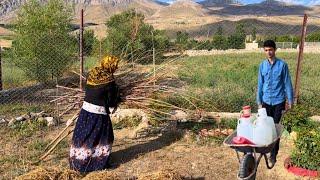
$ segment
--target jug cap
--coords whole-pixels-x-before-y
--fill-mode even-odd
[[[251,116],[251,107],[249,106],[243,106],[242,109],[241,113],[241,117],[248,118]]]

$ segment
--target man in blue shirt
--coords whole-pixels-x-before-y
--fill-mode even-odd
[[[286,98],[288,101],[288,109],[292,108],[293,100],[293,90],[290,76],[288,66],[286,62],[276,57],[275,53],[276,51],[276,46],[275,42],[271,40],[264,41],[264,50],[266,54],[267,58],[260,64],[258,78],[258,82],[257,103],[260,108],[266,108],[268,116],[273,117],[275,123],[279,123],[283,112],[286,108]],[[278,153],[279,149],[279,141],[271,153],[270,159],[274,164],[276,161],[276,157]]]

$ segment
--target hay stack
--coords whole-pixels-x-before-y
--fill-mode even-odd
[[[68,169],[62,170],[58,168],[48,168],[40,167],[36,169],[31,171],[28,173],[23,175],[16,178],[16,180],[58,180],[73,180],[80,179],[81,177],[80,173]]]
[[[138,178],[138,180],[181,180],[183,179],[181,175],[175,171],[174,170],[170,170],[166,169],[168,170],[161,170],[156,172],[145,174],[141,174]]]
[[[90,173],[82,179],[85,180],[116,180],[125,179],[123,178],[119,178],[122,177],[118,175],[118,174],[111,171],[107,171],[108,170],[104,171],[99,171]]]

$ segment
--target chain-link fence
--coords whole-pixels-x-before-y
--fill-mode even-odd
[[[226,53],[257,53],[250,56],[254,58],[262,58],[260,53],[263,41],[267,39],[275,40],[280,52],[289,52],[290,61],[296,61],[301,35],[303,16],[276,16],[272,18],[265,16],[254,18],[248,15],[245,19],[245,14],[232,14],[228,16],[220,16],[215,20],[202,17],[203,21],[197,22],[193,19],[158,19],[154,16],[143,17],[138,11],[131,11],[133,16],[126,16],[134,19],[129,23],[121,22],[120,15],[113,19],[109,17],[105,22],[93,23],[91,17],[95,13],[85,9],[83,42],[84,73],[94,66],[101,57],[110,52],[125,59],[133,64],[139,61],[140,64],[149,63],[160,63],[167,58],[166,54],[177,56],[171,59],[178,59],[186,54],[190,56],[211,55]],[[57,106],[52,100],[65,92],[56,86],[79,87],[80,49],[79,30],[80,26],[79,19],[70,26],[71,20],[55,13],[52,21],[58,22],[59,28],[49,23],[48,27],[19,25],[14,29],[16,33],[13,37],[12,47],[2,48],[1,52],[2,62],[2,83],[3,89],[0,93],[0,104],[24,103]],[[309,15],[305,48],[305,53],[320,53],[320,22],[318,17]],[[304,62],[316,61],[313,56],[305,55]],[[212,14],[218,14],[220,10],[213,10]],[[227,8],[220,11],[224,13],[229,12]],[[314,92],[317,88],[307,88]],[[29,22],[28,18],[19,20]],[[292,73],[296,67],[291,66]],[[303,83],[304,88],[310,86]],[[166,31],[154,30],[158,28]],[[164,25],[158,23],[170,23]],[[157,62],[152,61],[157,58]]]

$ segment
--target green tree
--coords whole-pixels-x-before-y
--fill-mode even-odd
[[[187,49],[196,49],[198,47],[199,43],[197,40],[193,39],[192,39],[190,40],[189,40],[187,44],[188,44],[186,48]]]
[[[223,50],[227,49],[228,48],[227,39],[225,36],[221,35],[214,35],[212,39],[212,46],[214,49]]]
[[[186,32],[184,32],[178,31],[176,35],[176,40],[175,42],[177,47],[183,50],[188,49],[189,39],[189,34]]]
[[[104,38],[100,40],[96,39],[94,40],[92,53],[91,54],[96,57],[102,57],[108,54],[109,52],[109,46],[108,42],[106,38]]]
[[[235,34],[238,35],[238,36],[243,38],[244,40],[246,36],[245,28],[244,30],[244,24],[242,23],[240,23],[236,25],[236,30]]]
[[[94,31],[92,30],[85,30],[83,34],[83,43],[84,55],[88,56],[91,55],[92,55],[93,48],[94,44],[97,40],[94,34]]]
[[[75,38],[69,35],[71,22],[72,18],[70,9],[66,7],[64,2],[59,0],[49,0],[47,3],[43,4],[38,1],[32,0],[24,5],[18,15],[17,22],[15,27],[16,35],[17,33],[16,39],[13,44],[13,62],[24,71],[29,78],[42,82],[46,81],[51,77],[60,77],[74,59],[76,52],[76,43]]]
[[[238,24],[237,24],[235,33],[228,37],[228,47],[232,49],[244,49],[245,47],[245,41],[246,35],[244,27],[244,24],[240,23]]]
[[[109,19],[106,24],[108,28],[107,31],[108,35],[106,40],[108,45],[108,52],[116,56],[120,56],[124,59],[131,60],[141,59],[139,60],[146,62],[152,59],[152,48],[155,48],[158,56],[161,56],[163,51],[168,47],[169,41],[168,37],[164,33],[163,31],[155,30],[151,25],[144,23],[144,15],[133,10],[129,10],[120,14],[116,14]]]
[[[256,39],[256,32],[257,34],[256,30],[257,32],[256,27],[253,27],[252,30],[252,34],[251,32],[252,37],[252,41],[255,41]]]
[[[208,40],[204,41],[202,41],[198,42],[198,45],[196,49],[201,50],[205,50],[203,49],[210,50],[212,49],[212,43]]]
[[[313,32],[308,35],[307,34],[306,40],[309,42],[320,42],[320,31],[316,31],[318,32]]]
[[[217,30],[216,35],[223,35],[223,30],[222,26],[219,26]]]
[[[212,41],[212,48],[214,49],[223,50],[227,49],[227,39],[223,34],[223,30],[221,26],[219,26],[217,31],[215,35],[213,36]]]

